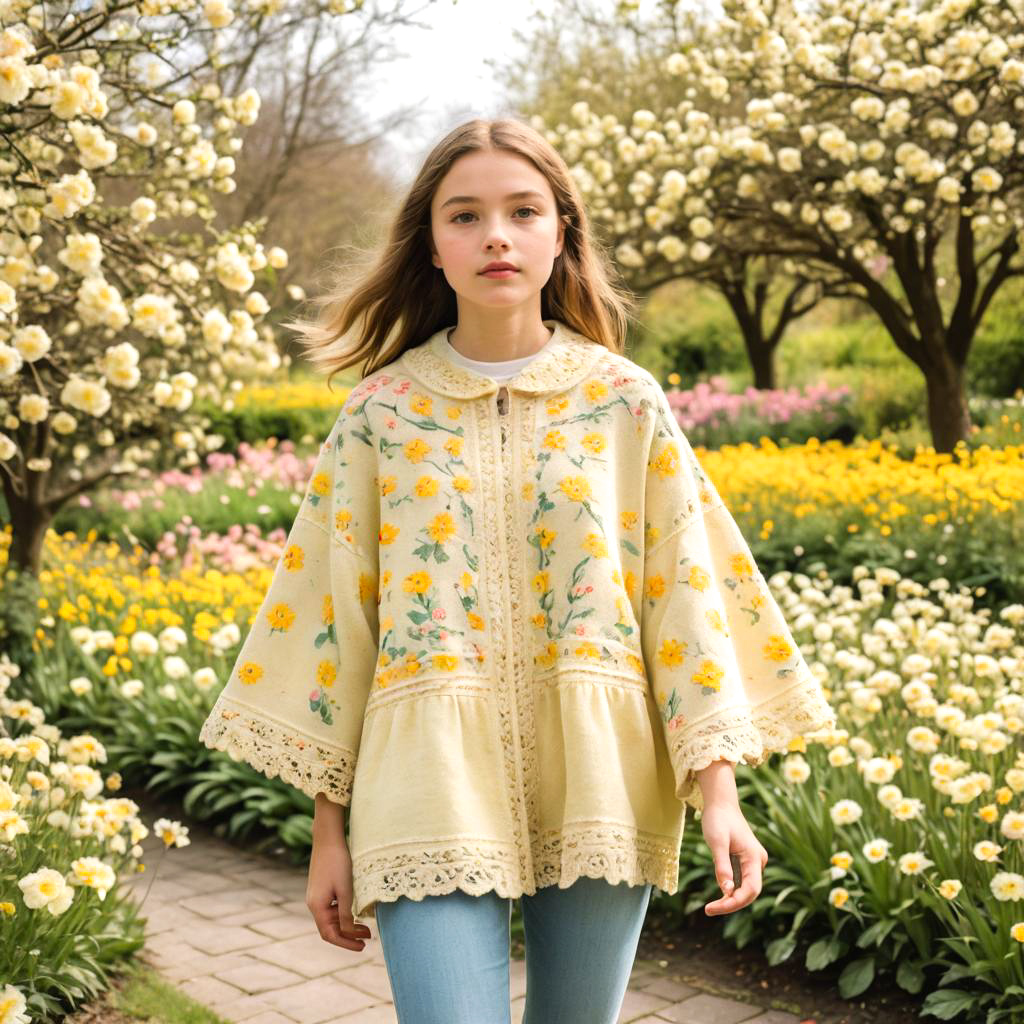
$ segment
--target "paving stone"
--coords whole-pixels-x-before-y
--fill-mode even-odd
[[[198,951],[214,955],[262,946],[269,942],[268,938],[245,927],[222,927],[216,923],[199,919],[189,928],[188,941]]]
[[[294,1018],[285,1016],[278,1012],[274,1011],[269,1011],[247,1019],[245,1024],[295,1024]]]
[[[210,975],[247,965],[262,963],[248,955],[232,953],[210,956],[193,949],[193,955],[167,967],[161,968],[160,972],[167,980],[182,981]]]
[[[392,998],[392,991],[385,963],[367,962],[358,965],[333,972],[332,976],[342,982],[376,997],[380,1000],[390,1002]]]
[[[257,996],[243,996],[233,1001],[223,1003],[217,1006],[217,1014],[224,1019],[235,1022],[248,1021],[257,1015],[263,1013],[273,1012],[273,1008]]]
[[[646,993],[662,997],[671,1002],[678,1002],[695,995],[699,994],[699,989],[667,977],[660,977],[647,977],[641,978],[636,986]]]
[[[374,955],[369,942],[362,951],[346,949],[324,940],[315,932],[287,940],[269,943],[257,950],[253,950],[252,954],[262,960],[292,971],[306,978],[314,978],[330,974],[344,968],[360,964]]]
[[[761,1008],[757,1006],[708,994],[699,994],[657,1010],[657,1015],[676,1024],[736,1024],[749,1022],[751,1018],[763,1012]]]
[[[799,1024],[802,1018],[791,1013],[775,1010],[768,1010],[751,1019],[743,1024]]]
[[[315,923],[308,912],[304,918],[294,914],[282,913],[282,908],[278,906],[274,917],[269,917],[263,921],[255,922],[250,926],[254,930],[275,939],[289,939],[299,936],[314,935],[319,937]]]
[[[378,1005],[360,1010],[335,1019],[339,1022],[355,1024],[398,1024],[397,1015],[392,1003]]]
[[[671,1000],[649,993],[645,990],[627,989],[624,996],[618,1019],[619,1024],[656,1012],[671,1004]]]
[[[165,874],[162,870],[152,886],[154,892],[166,885],[172,883],[190,891],[193,895],[214,892],[220,892],[224,890],[224,879],[213,872],[198,866],[168,870]]]
[[[254,960],[250,963],[234,967],[217,973],[216,977],[220,980],[228,983],[249,994],[258,994],[274,989],[278,989],[297,984],[302,981],[302,976],[293,972],[277,966]]]
[[[269,890],[261,887],[250,887],[230,890],[217,893],[195,895],[179,901],[179,907],[203,917],[219,921],[223,917],[255,909],[275,908],[279,901]]]
[[[281,1012],[300,1024],[320,1024],[375,1005],[379,1000],[330,976],[326,976],[306,981],[294,986],[268,991],[261,997]]]
[[[235,1000],[246,994],[236,987],[221,980],[209,977],[201,977],[182,982],[179,986],[180,990],[192,998],[209,1007],[215,1008],[220,1004]]]
[[[255,908],[235,914],[230,914],[218,919],[220,924],[227,926],[253,925],[280,915],[276,906],[268,905],[261,908]]]
[[[151,906],[147,903],[144,914],[145,919],[145,933],[148,941],[149,937],[174,929],[182,929],[188,926],[195,918],[192,914],[176,905],[161,902],[158,906]]]

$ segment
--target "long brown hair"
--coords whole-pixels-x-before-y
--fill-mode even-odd
[[[624,349],[630,320],[635,320],[636,299],[621,282],[606,252],[593,237],[581,195],[563,158],[538,130],[516,119],[473,119],[461,124],[441,139],[427,156],[396,215],[383,249],[355,282],[343,281],[316,302],[323,312],[315,321],[296,319],[283,323],[299,333],[298,343],[315,369],[328,372],[328,387],[335,372],[366,360],[365,377],[444,327],[457,323],[456,293],[430,260],[431,202],[442,179],[460,155],[483,150],[500,150],[526,157],[549,181],[564,228],[563,246],[541,295],[541,319],[557,319],[589,338],[620,354]],[[348,335],[358,320],[359,327],[354,345]]]

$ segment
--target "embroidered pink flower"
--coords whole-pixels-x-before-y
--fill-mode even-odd
[[[433,610],[431,614],[433,619],[438,621],[442,620],[446,617],[446,613],[445,609],[441,607],[438,607]]]
[[[398,395],[403,395],[408,391],[411,386],[412,380],[406,379],[393,389],[392,388],[392,393]]]
[[[668,723],[668,728],[673,731],[681,727],[685,722],[685,717],[681,714],[676,714]]]

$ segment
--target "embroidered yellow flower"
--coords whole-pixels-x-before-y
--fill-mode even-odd
[[[314,475],[311,481],[311,489],[312,493],[322,497],[328,495],[330,488],[330,476],[326,473],[322,472]]]
[[[396,477],[392,475],[378,478],[379,492],[382,497],[392,493],[396,487]]]
[[[589,480],[584,476],[579,475],[563,478],[559,483],[559,487],[570,500],[577,501],[583,501],[591,496],[591,492]]]
[[[681,642],[671,638],[665,638],[658,653],[658,658],[661,663],[669,667],[674,667],[680,665],[683,660],[687,646],[686,642]]]
[[[665,595],[665,581],[662,575],[660,573],[652,575],[648,580],[644,595],[653,599],[657,599]]]
[[[536,593],[541,594],[545,593],[549,588],[549,572],[546,569],[535,574],[532,581],[532,588]]]
[[[660,453],[650,462],[650,468],[662,478],[675,475],[679,467],[679,456],[676,442],[672,441],[667,443]]]
[[[708,572],[698,566],[691,566],[688,576],[688,581],[691,587],[700,592],[705,591],[710,584],[710,576]]]
[[[606,557],[608,553],[607,545],[604,539],[601,535],[592,532],[587,534],[581,546],[590,554],[595,557]]]
[[[415,392],[410,398],[410,409],[415,413],[426,416],[431,416],[433,403],[430,397]]]
[[[753,575],[753,567],[748,557],[742,552],[731,554],[729,561],[730,567],[733,574],[740,577],[749,577]]]
[[[238,667],[238,677],[241,683],[249,685],[257,683],[263,678],[264,672],[262,666],[255,662],[245,662]]]
[[[415,464],[420,462],[431,450],[430,445],[421,439],[417,438],[406,443],[403,447],[403,451],[408,461]]]
[[[304,566],[305,557],[303,548],[298,545],[291,545],[287,549],[282,557],[282,562],[285,568],[290,571],[296,571],[302,569]]]
[[[417,481],[413,489],[414,493],[420,497],[431,497],[437,494],[439,487],[439,482],[436,478],[429,476],[422,476]]]
[[[335,516],[335,526],[340,531],[348,530],[352,517],[352,512],[350,508],[344,508],[338,510]]]
[[[638,513],[635,511],[624,511],[620,517],[620,521],[624,529],[629,530],[634,529],[638,521]]]
[[[707,610],[706,617],[711,628],[727,637],[730,635],[726,623],[718,609],[712,609]]]
[[[535,654],[534,660],[536,664],[547,667],[553,664],[557,658],[558,652],[557,644],[553,642],[548,642],[545,647],[543,653]]]
[[[608,394],[608,388],[604,381],[597,378],[587,381],[583,389],[584,395],[591,402],[597,402]]]
[[[325,688],[333,686],[336,679],[337,671],[335,663],[330,660],[323,660],[318,665],[316,673],[316,678],[317,684]]]
[[[454,437],[447,440],[444,445],[444,449],[452,458],[456,458],[461,454],[463,445],[463,438]]]
[[[272,631],[278,631],[285,632],[290,628],[294,621],[295,617],[295,613],[291,607],[285,603],[280,603],[273,606],[267,613],[266,617]]]
[[[469,611],[467,614],[467,619],[471,627],[476,630],[483,630],[485,626],[485,621],[482,616],[475,612]]]
[[[542,447],[551,450],[564,450],[566,445],[566,436],[559,430],[555,429],[550,431],[546,434],[542,443]]]
[[[332,595],[328,593],[323,598],[321,611],[322,621],[326,626],[334,623],[334,617],[333,600]]]
[[[378,535],[379,543],[383,545],[391,544],[400,532],[400,528],[390,523],[385,522],[381,524]]]
[[[557,532],[542,526],[538,526],[535,532],[537,536],[542,549],[546,549],[557,536]]]
[[[457,406],[451,406],[447,408],[446,413],[449,419],[456,420],[460,418],[462,414],[462,409]]]
[[[453,518],[447,511],[436,515],[427,528],[429,537],[436,543],[446,543],[453,535],[455,531],[455,523]]]
[[[769,660],[779,662],[789,660],[793,654],[793,649],[784,636],[779,634],[774,634],[769,637],[769,642],[764,646],[763,650],[765,657]]]
[[[595,455],[603,451],[606,446],[606,438],[601,434],[596,432],[592,432],[585,435],[582,439],[582,444],[590,453]]]
[[[721,681],[724,675],[724,670],[718,663],[711,659],[706,659],[700,663],[699,669],[692,677],[692,682],[708,689],[719,690],[721,686]]]
[[[377,588],[377,580],[372,574],[364,573],[360,573],[358,584],[358,595],[360,603],[366,603],[370,598],[376,594]],[[324,620],[333,622],[333,610],[330,620]]]
[[[600,658],[600,650],[595,644],[589,641],[585,641],[574,649],[574,653],[577,657]]]
[[[433,656],[433,664],[435,668],[445,671],[452,672],[457,666],[460,660],[457,656],[449,654],[438,653]]]
[[[563,395],[562,397],[550,399],[546,404],[546,411],[549,416],[553,417],[559,415],[567,409],[569,404],[569,399]]]
[[[403,588],[406,593],[414,593],[421,594],[431,585],[431,579],[430,574],[422,570],[411,574],[406,577],[403,583]]]

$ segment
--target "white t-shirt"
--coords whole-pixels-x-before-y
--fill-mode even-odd
[[[497,361],[488,361],[471,359],[458,352],[451,344],[446,333],[445,338],[448,354],[452,361],[482,375],[490,377],[496,380],[507,380],[517,375],[529,363],[544,350],[544,346],[536,352],[517,359]]]

